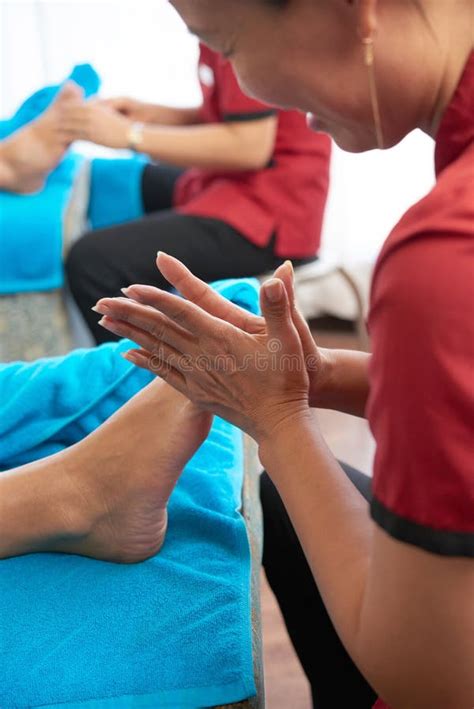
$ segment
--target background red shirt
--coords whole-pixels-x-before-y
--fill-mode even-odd
[[[175,206],[183,213],[220,219],[231,225],[252,242],[261,247],[268,245],[273,234],[276,234],[275,251],[278,256],[300,258],[314,256],[319,249],[322,225],[329,184],[330,140],[327,136],[315,133],[307,127],[304,115],[295,111],[278,111],[247,96],[240,89],[230,62],[202,45],[199,63],[199,77],[203,94],[202,123],[255,120],[275,114],[279,121],[273,157],[268,167],[258,171],[227,172],[198,169],[188,170],[178,181],[175,193]]]

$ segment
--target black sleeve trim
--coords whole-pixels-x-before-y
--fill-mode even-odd
[[[464,532],[445,531],[421,525],[398,515],[386,507],[374,497],[371,503],[371,515],[374,521],[390,535],[400,541],[417,546],[429,552],[445,556],[467,557],[474,558],[474,533]]]
[[[244,122],[263,119],[276,115],[277,111],[271,109],[269,110],[251,113],[228,113],[223,115],[223,120],[226,122]]]

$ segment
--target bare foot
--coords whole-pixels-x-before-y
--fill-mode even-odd
[[[144,389],[90,436],[65,452],[64,460],[70,480],[86,507],[87,515],[92,521],[86,532],[77,538],[54,543],[48,550],[68,552],[121,563],[132,563],[144,560],[156,554],[163,544],[167,526],[167,504],[172,491],[185,465],[207,437],[213,419],[209,414],[201,412],[184,397],[158,378]]]
[[[20,129],[1,144],[0,161],[0,188],[10,191],[24,194],[37,192],[43,188],[46,178],[62,159],[71,142],[62,129],[61,113],[65,104],[82,100],[83,96],[82,89],[73,82],[68,82],[63,87],[50,107],[34,121]]]

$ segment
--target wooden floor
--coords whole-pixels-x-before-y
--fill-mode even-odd
[[[289,640],[277,605],[262,572],[262,606],[265,676],[266,708],[271,709],[310,709],[311,705],[309,687]],[[371,473],[374,450],[374,444],[366,422],[360,419],[330,411],[320,411],[319,417],[322,430],[330,447],[338,458],[369,474]],[[350,334],[331,331],[314,333],[320,346],[357,348],[357,340]]]

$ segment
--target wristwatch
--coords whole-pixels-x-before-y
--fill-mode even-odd
[[[130,150],[137,151],[143,141],[143,134],[144,124],[141,122],[135,122],[131,124],[128,135],[128,147]]]

